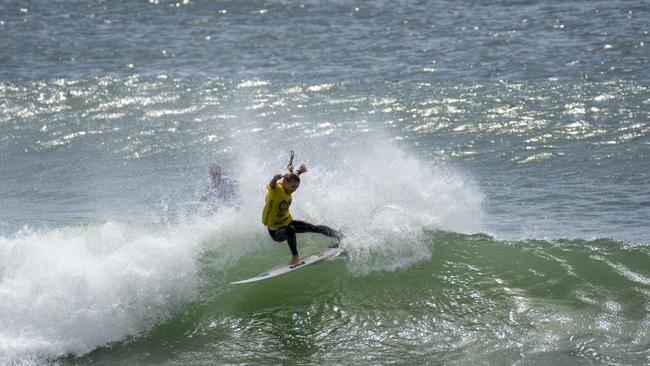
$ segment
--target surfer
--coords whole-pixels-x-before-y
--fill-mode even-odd
[[[292,194],[300,187],[300,175],[308,171],[305,164],[301,164],[298,169],[294,172],[291,163],[288,165],[289,173],[283,174],[275,174],[267,186],[267,193],[263,210],[262,223],[266,226],[271,237],[274,241],[281,242],[286,240],[289,246],[292,256],[290,263],[292,265],[298,263],[300,259],[297,248],[296,234],[309,232],[322,234],[337,239],[336,247],[342,238],[341,233],[329,227],[322,225],[314,225],[303,221],[293,220],[292,216],[288,210],[292,202]]]
[[[209,186],[205,195],[201,197],[200,201],[203,202],[213,201],[217,203],[229,206],[234,205],[238,197],[238,184],[234,179],[223,176],[221,167],[216,163],[211,165],[209,171],[212,181],[210,186]]]

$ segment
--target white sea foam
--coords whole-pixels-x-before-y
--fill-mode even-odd
[[[424,239],[423,231],[439,229],[460,232],[480,232],[482,217],[482,195],[472,181],[459,172],[437,166],[430,162],[424,162],[402,151],[390,142],[353,149],[334,171],[317,170],[316,183],[307,183],[303,193],[310,201],[303,206],[308,217],[321,216],[321,220],[343,229],[347,236],[344,244],[350,255],[350,269],[357,273],[365,273],[377,270],[393,270],[430,257],[431,244]]]
[[[196,297],[199,283],[196,257],[201,245],[215,235],[214,229],[204,223],[197,223],[161,228],[138,228],[123,224],[108,223],[77,227],[69,227],[43,232],[31,232],[26,230],[11,237],[0,237],[0,364],[37,364],[67,354],[82,355],[98,347],[145,331],[166,318],[176,309]]]
[[[260,223],[266,185],[273,173],[283,170],[284,158],[270,158],[256,149],[240,153],[240,169],[233,174],[240,184],[241,199],[237,208],[227,208],[207,217],[197,216],[179,223],[144,226],[115,222],[37,231],[26,230],[9,237],[0,237],[0,364],[36,364],[68,354],[83,355],[98,347],[145,332],[174,314],[181,306],[197,299],[201,283],[199,257],[204,250],[218,252],[218,262],[209,266],[228,268],[236,263],[240,256],[275,245]],[[293,218],[342,229],[347,234],[343,244],[350,254],[349,269],[359,274],[380,270],[394,270],[430,257],[430,245],[421,234],[427,229],[473,232],[480,231],[482,195],[471,181],[459,172],[419,160],[387,141],[381,145],[369,144],[331,153],[318,147],[299,152],[295,164],[306,160],[310,169],[292,203]]]
[[[310,171],[304,175],[299,190],[293,195],[292,214],[294,218],[343,230],[346,236],[343,243],[349,254],[350,268],[353,272],[361,274],[379,270],[393,270],[430,257],[431,244],[422,239],[424,230],[444,230],[467,233],[479,232],[482,228],[483,213],[482,208],[483,195],[471,179],[459,171],[421,160],[403,151],[387,139],[380,143],[374,139],[367,144],[357,142],[354,147],[333,151],[328,148],[312,147],[297,155],[295,163],[307,161]],[[258,187],[248,187],[248,195],[257,195],[258,204],[252,203],[244,206],[251,211],[246,217],[254,217],[261,208],[264,186],[274,172],[282,170],[282,166],[272,166],[268,160],[263,162],[251,156],[267,156],[271,154],[259,151],[265,148],[258,146],[252,150],[242,153],[249,158],[244,157],[245,175],[242,179],[247,184],[257,182]]]

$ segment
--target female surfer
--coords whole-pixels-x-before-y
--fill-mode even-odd
[[[267,186],[267,191],[262,218],[262,222],[267,228],[272,239],[278,242],[287,241],[292,255],[290,264],[295,266],[300,260],[297,248],[296,234],[308,232],[319,233],[336,239],[338,245],[342,237],[341,233],[331,228],[321,225],[314,225],[303,221],[293,220],[292,216],[289,211],[292,200],[292,194],[300,187],[300,175],[308,171],[305,164],[301,164],[298,169],[294,172],[291,163],[293,156],[293,151],[289,165],[288,164],[289,173],[283,174],[275,174]]]

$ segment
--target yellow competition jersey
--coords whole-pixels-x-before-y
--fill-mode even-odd
[[[286,193],[279,182],[275,184],[275,188],[271,188],[271,186],[267,184],[267,193],[262,218],[262,223],[270,229],[277,229],[287,225],[293,220],[289,210],[292,200],[291,195]]]

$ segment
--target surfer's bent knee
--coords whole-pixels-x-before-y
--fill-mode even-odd
[[[268,229],[269,234],[274,241],[281,242],[288,240],[291,236],[295,236],[296,232],[296,228],[291,225],[287,225],[287,226],[276,229]]]

